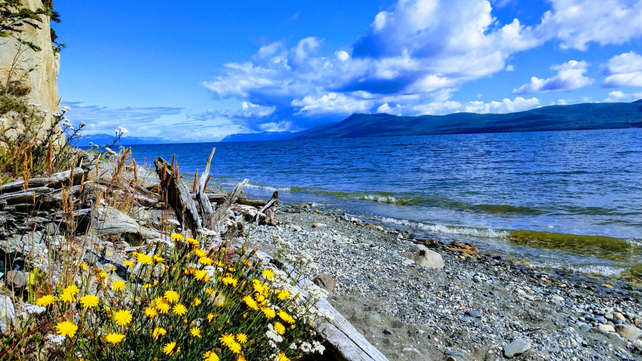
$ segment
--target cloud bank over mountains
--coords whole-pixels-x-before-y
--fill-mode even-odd
[[[363,35],[350,45],[335,51],[333,56],[321,56],[324,40],[314,37],[303,38],[292,49],[277,41],[262,47],[247,62],[226,64],[216,78],[203,84],[218,99],[234,98],[244,101],[242,109],[208,115],[227,119],[250,131],[298,129],[309,127],[320,119],[337,119],[353,113],[384,112],[407,115],[434,114],[459,111],[490,112],[507,112],[528,109],[540,104],[537,98],[526,99],[521,97],[488,102],[474,101],[463,103],[452,101],[452,97],[464,84],[504,70],[509,71],[515,69],[506,62],[516,53],[538,47],[552,40],[561,48],[585,51],[593,42],[600,45],[621,44],[642,37],[642,2],[625,0],[590,1],[586,0],[550,0],[550,10],[544,13],[537,25],[526,26],[516,18],[510,23],[502,24],[493,16],[491,2],[483,0],[399,0],[391,10],[379,12]],[[590,65],[586,61],[569,59],[566,63],[550,67],[558,73],[546,79],[533,76],[530,81],[512,92],[518,95],[573,90],[593,84],[594,80],[585,75]],[[632,52],[616,56],[603,66],[603,73],[608,75],[601,85],[605,87],[642,86],[642,57]]]

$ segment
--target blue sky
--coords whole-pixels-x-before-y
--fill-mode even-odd
[[[73,108],[67,115],[71,120],[88,122],[86,133],[112,133],[117,126],[127,127],[130,136],[160,137],[176,141],[217,141],[230,133],[287,130],[296,131],[333,121],[339,121],[356,112],[365,113],[383,112],[402,115],[445,114],[461,111],[498,113],[525,110],[544,105],[613,101],[631,101],[642,98],[642,0],[442,0],[260,1],[231,2],[193,1],[188,5],[173,1],[91,1],[67,0],[54,3],[63,20],[56,30],[67,47],[62,53],[58,90],[64,104]]]

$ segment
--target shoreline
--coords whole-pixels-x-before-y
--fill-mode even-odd
[[[440,254],[445,265],[442,269],[422,267],[406,257],[417,250],[419,246],[381,227],[362,225],[357,221],[328,212],[318,212],[295,203],[283,203],[278,215],[279,225],[275,227],[256,226],[250,236],[250,244],[264,251],[271,251],[271,239],[276,235],[292,243],[295,250],[309,252],[319,265],[320,272],[330,275],[337,287],[328,299],[368,340],[391,360],[473,360],[493,360],[504,358],[504,347],[515,340],[525,341],[532,348],[518,359],[565,359],[642,359],[642,341],[627,340],[620,335],[627,326],[639,328],[642,324],[642,292],[628,284],[564,272],[524,266],[503,259],[502,255],[460,252],[442,241],[429,242],[428,249]]]

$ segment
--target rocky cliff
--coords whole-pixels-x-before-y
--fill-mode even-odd
[[[59,110],[59,103],[57,81],[60,64],[59,54],[53,50],[49,19],[44,17],[38,28],[25,24],[22,28],[23,32],[12,37],[0,38],[0,80],[5,84],[9,81],[20,82],[20,88],[25,90],[27,100],[31,103],[41,104],[41,109],[49,111],[47,118],[51,122],[51,114]],[[33,11],[43,7],[43,0],[22,0],[23,5]],[[42,49],[36,52],[20,42],[17,37],[32,43]]]

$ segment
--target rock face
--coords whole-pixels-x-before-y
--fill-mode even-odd
[[[630,341],[633,341],[642,336],[642,330],[641,330],[636,327],[628,325],[617,325],[616,324],[615,329],[619,335],[623,337]]]
[[[19,80],[23,87],[29,88],[30,92],[26,96],[29,103],[41,104],[41,110],[48,110],[47,120],[52,121],[52,113],[59,111],[59,103],[57,81],[60,64],[59,54],[53,50],[50,29],[49,18],[43,18],[43,22],[39,23],[40,29],[27,25],[22,26],[23,31],[19,36],[23,39],[36,45],[42,49],[36,52],[21,43],[13,37],[0,38],[0,80],[5,85],[9,77],[13,80]],[[23,5],[33,11],[43,7],[42,0],[21,0]],[[15,70],[11,71],[13,63]]]

